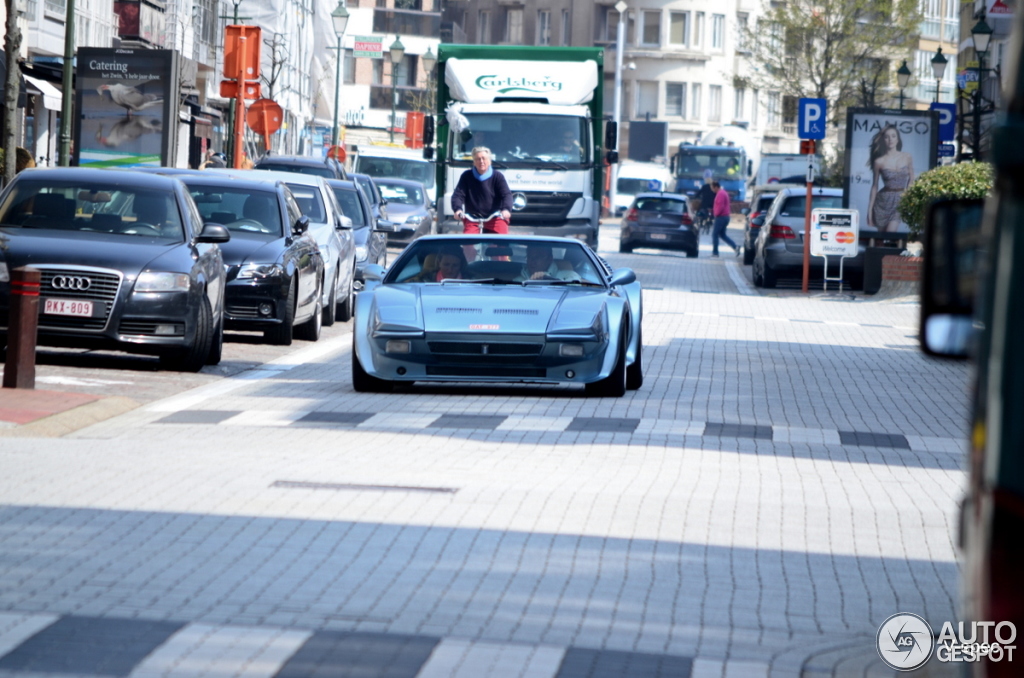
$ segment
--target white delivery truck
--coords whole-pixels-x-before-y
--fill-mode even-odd
[[[353,153],[352,172],[366,174],[375,178],[393,178],[417,181],[423,183],[431,200],[436,200],[436,170],[434,161],[424,159],[422,149],[411,149],[397,146],[365,144],[357,146]]]
[[[816,177],[820,177],[820,164],[818,155],[811,156],[796,154],[771,153],[762,155],[758,169],[753,181],[753,185],[763,185],[773,183],[805,183],[809,163],[813,163]],[[794,181],[794,177],[803,177],[798,181]]]
[[[670,192],[674,190],[674,181],[670,171],[664,164],[641,162],[624,162],[619,165],[617,173],[614,212],[615,217],[623,214],[630,205],[637,194],[652,190],[658,190]]]

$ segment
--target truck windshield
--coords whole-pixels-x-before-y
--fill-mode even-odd
[[[550,164],[554,167],[572,168],[577,169],[591,161],[589,138],[586,119],[573,116],[512,113],[466,114],[471,126],[455,138],[451,148],[451,160],[470,162],[472,149],[481,146],[490,148],[494,161],[505,165],[523,167]]]
[[[719,180],[725,180],[742,179],[741,153],[739,149],[727,150],[723,152],[692,149],[681,147],[677,158],[676,177],[686,179],[702,179],[706,170],[710,170],[713,177]]]

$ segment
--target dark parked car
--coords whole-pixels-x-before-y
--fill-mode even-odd
[[[328,180],[328,184],[333,191],[345,215],[352,220],[356,257],[356,290],[361,289],[365,283],[364,273],[367,266],[375,264],[384,267],[387,263],[387,233],[393,229],[391,222],[374,216],[371,206],[364,192],[353,181]]]
[[[389,220],[394,224],[394,231],[388,234],[388,242],[408,243],[417,238],[434,232],[435,206],[423,184],[417,181],[381,177],[374,179],[388,205]]]
[[[631,253],[634,247],[650,247],[664,249],[679,249],[685,251],[687,257],[697,257],[699,248],[699,233],[694,221],[688,197],[681,194],[657,192],[645,192],[637,195],[621,220],[619,252]]]
[[[0,322],[5,333],[9,323],[10,270],[29,265],[42,271],[38,331],[38,344],[95,349],[111,349],[159,356],[163,367],[196,372],[206,364],[217,364],[221,357],[224,315],[225,273],[221,247],[227,246],[230,236],[225,226],[205,223],[183,184],[175,178],[129,171],[71,168],[59,168],[21,172],[0,196]]]
[[[387,200],[383,197],[375,180],[369,174],[351,173],[348,178],[362,189],[367,198],[376,219],[388,219]]]
[[[347,174],[343,165],[336,160],[329,158],[318,158],[307,156],[298,156],[283,155],[279,156],[266,156],[255,163],[255,169],[260,170],[282,171],[316,175],[332,179],[347,179]]]
[[[223,247],[227,273],[225,327],[234,330],[263,332],[267,341],[281,345],[289,345],[294,337],[314,341],[319,337],[322,314],[319,300],[324,278],[324,264],[315,239],[309,231],[309,219],[302,214],[290,190],[284,183],[242,178],[219,172],[204,171],[177,175],[184,182],[204,219],[225,225],[232,235],[231,241]]]

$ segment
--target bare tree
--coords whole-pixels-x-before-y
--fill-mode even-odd
[[[4,106],[3,173],[4,185],[14,178],[16,171],[16,130],[17,103],[20,86],[20,69],[18,63],[22,38],[17,22],[17,0],[5,0],[6,18],[5,46],[6,64],[6,78],[4,94]]]
[[[269,72],[261,69],[260,79],[266,84],[265,98],[275,99],[276,86],[291,55],[287,43],[287,37],[282,33],[275,32],[264,38],[264,44],[270,49],[271,60]]]

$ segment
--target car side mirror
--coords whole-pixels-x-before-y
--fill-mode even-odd
[[[374,228],[374,231],[379,232],[392,233],[396,232],[396,225],[391,221],[383,219],[378,219]]]
[[[338,225],[337,230],[351,230],[353,227],[353,221],[350,217],[346,216],[340,216]]]
[[[307,232],[310,224],[310,220],[308,216],[304,215],[298,218],[293,225],[292,232],[295,235],[301,235]]]
[[[979,199],[967,200],[941,200],[930,205],[927,212],[923,241],[923,260],[919,338],[922,350],[929,355],[942,357],[967,358],[973,327],[974,302],[979,278],[979,267],[983,258],[981,225],[984,201]]]
[[[619,154],[617,150],[611,150],[606,152],[605,159],[608,164],[617,164],[619,161]]]
[[[618,147],[617,138],[618,124],[614,120],[605,122],[605,132],[604,147],[607,149],[614,149]]]
[[[636,276],[634,270],[627,268],[615,269],[608,280],[609,284],[612,286],[628,285],[636,281]]]
[[[423,158],[426,160],[432,160],[434,156],[434,146],[425,146],[423,149]]]
[[[740,210],[741,213],[745,215],[749,215],[751,211],[749,207],[745,207]]]
[[[378,282],[384,279],[385,269],[381,266],[377,264],[370,264],[363,269],[363,276],[364,280]]]
[[[763,226],[765,220],[765,216],[758,216],[751,219],[751,226],[758,227]]]
[[[227,228],[219,223],[206,222],[201,231],[194,241],[197,243],[223,243],[230,241],[230,234]]]
[[[426,154],[426,148],[431,147],[434,141],[435,129],[435,123],[433,115],[425,115],[423,121],[423,130],[422,134],[424,147],[424,155],[425,159],[430,159]]]
[[[437,201],[435,200],[431,200],[430,204],[430,208],[432,209],[436,209],[437,207]]]

